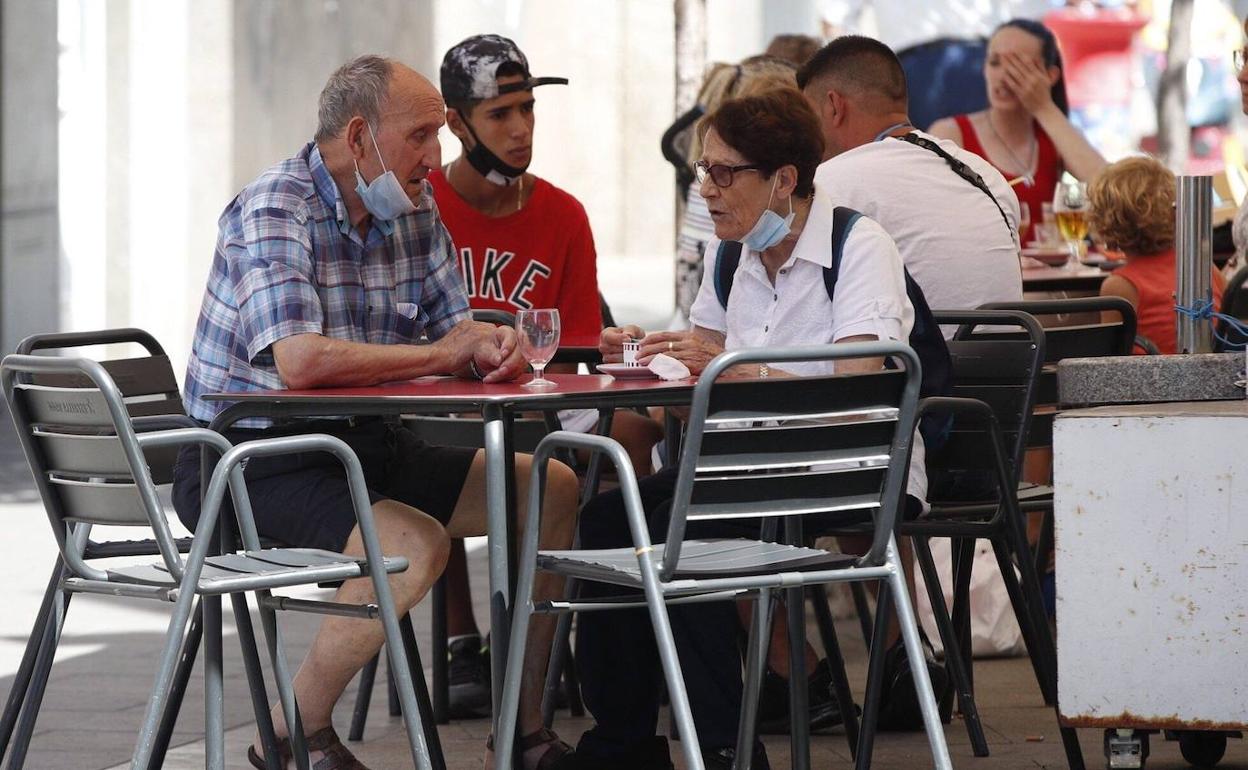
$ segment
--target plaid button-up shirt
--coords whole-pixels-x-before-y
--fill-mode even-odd
[[[309,144],[296,156],[265,171],[228,205],[219,220],[219,237],[200,312],[185,381],[185,403],[191,417],[208,422],[229,404],[205,401],[202,396],[214,392],[283,389],[271,350],[272,343],[295,334],[313,333],[336,339],[379,344],[412,344],[424,335],[436,340],[469,315],[468,302],[450,237],[427,190],[427,205],[388,224],[374,221],[365,241],[351,225],[341,196],[314,142]],[[270,421],[254,419],[240,422],[240,426],[263,427]]]

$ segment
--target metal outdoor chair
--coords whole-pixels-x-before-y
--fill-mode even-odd
[[[947,441],[927,454],[930,510],[919,518],[898,524],[898,534],[911,536],[946,654],[946,665],[959,699],[974,755],[988,756],[988,749],[973,693],[971,672],[969,594],[975,540],[981,537],[990,541],[1046,703],[1056,701],[1056,652],[1041,598],[1041,587],[1026,539],[1025,522],[1018,505],[1018,479],[1026,450],[1034,403],[1045,355],[1045,332],[1031,315],[1015,311],[935,311],[938,323],[961,325],[949,345],[953,365],[954,397],[924,399],[919,406],[920,415],[930,412],[951,414],[954,419]],[[950,537],[955,555],[954,621],[950,619],[929,543],[931,537]],[[1082,767],[1082,758],[1074,729],[1060,728],[1071,768]]]
[[[984,304],[980,310],[1013,310],[1027,313],[1035,317],[1056,316],[1078,313],[1096,313],[1113,312],[1119,314],[1120,322],[1103,322],[1071,326],[1045,326],[1045,358],[1036,396],[1028,447],[1051,447],[1053,421],[1059,406],[1056,364],[1065,358],[1131,355],[1136,337],[1137,321],[1134,306],[1120,297],[1097,297]],[[1037,574],[1045,574],[1053,544],[1053,495],[1051,485],[1023,483],[1019,484],[1019,504],[1024,513],[1040,512],[1043,516],[1039,540],[1034,551]],[[1046,705],[1052,705],[1050,694],[1046,692]]]
[[[313,435],[254,441],[233,448],[221,435],[200,427],[176,427],[137,432],[125,398],[104,365],[89,359],[14,354],[0,360],[0,381],[65,566],[55,581],[59,594],[89,593],[170,601],[175,606],[131,766],[144,769],[152,765],[160,724],[166,714],[190,616],[198,599],[255,592],[297,765],[307,770],[308,758],[276,617],[278,609],[381,619],[391,649],[391,664],[397,672],[413,760],[422,769],[432,766],[386,574],[407,569],[406,559],[386,559],[380,551],[360,463],[344,442],[329,436]],[[250,457],[309,451],[327,451],[343,462],[366,552],[366,559],[313,549],[264,548],[256,532],[241,466]],[[188,555],[183,558],[158,495],[149,459],[193,442],[222,453],[208,485],[201,516]],[[93,525],[141,527],[152,534],[161,559],[152,563],[111,567],[89,563],[87,546]],[[272,596],[272,589],[370,576],[378,604],[359,606]],[[216,645],[205,668],[207,763],[214,768],[224,766],[223,681]],[[229,492],[244,546],[243,551],[211,556],[220,510]],[[59,622],[48,624],[59,634]]]
[[[653,544],[627,455],[619,444],[606,438],[557,432],[541,442],[534,461],[529,510],[539,511],[547,461],[558,446],[602,451],[616,465],[634,543],[627,547],[608,550],[538,551],[539,516],[530,516],[523,538],[508,660],[521,661],[532,613],[587,612],[642,605],[648,607],[687,768],[704,768],[665,604],[756,598],[746,659],[746,684],[737,745],[737,768],[748,770],[755,734],[759,692],[766,659],[773,591],[786,589],[796,657],[804,643],[802,594],[806,585],[857,580],[880,580],[881,618],[887,618],[889,599],[895,601],[935,763],[941,770],[951,765],[892,534],[904,491],[915,420],[920,376],[917,356],[905,345],[888,341],[805,347],[745,350],[718,355],[702,374],[695,389],[665,544]],[[763,362],[824,361],[889,355],[904,362],[904,370],[828,377],[725,382],[720,377],[734,365]],[[862,558],[801,546],[806,514],[859,514],[876,522],[871,549]],[[633,588],[645,595],[630,602],[619,599],[534,603],[532,593],[536,570]],[[760,519],[763,539],[685,540],[686,522],[729,518]],[[511,665],[505,679],[496,756],[509,756],[515,736],[521,671]],[[874,717],[883,676],[883,654],[872,654],[868,674],[867,718]],[[809,768],[809,725],[793,720],[793,767]],[[805,687],[791,687],[790,713],[805,713]],[[773,542],[779,522],[785,523],[783,543]],[[870,759],[859,751],[859,767]]]
[[[24,355],[40,351],[76,349],[105,345],[139,345],[147,351],[145,356],[101,361],[102,367],[112,376],[127,405],[136,432],[198,425],[185,415],[175,375],[161,345],[148,333],[135,327],[82,332],[36,334],[21,340],[15,352]],[[72,595],[59,588],[64,564],[58,556],[0,721],[0,759],[8,753],[10,768],[22,768],[32,736]],[[157,556],[160,552],[157,541],[150,539],[106,541],[87,539],[81,556],[85,561],[117,557]],[[236,623],[249,678],[254,685],[257,709],[267,702],[250,618],[244,603],[235,606]],[[187,678],[176,681],[170,703],[156,740],[153,765],[161,764],[178,715]],[[144,453],[153,482],[159,486],[171,482],[176,451],[154,450]],[[197,612],[188,631],[187,673],[196,653],[202,629]],[[259,721],[260,732],[272,742],[273,728],[266,709]],[[54,384],[58,378],[43,375],[31,378],[34,383]],[[182,552],[190,550],[189,537],[174,541]]]

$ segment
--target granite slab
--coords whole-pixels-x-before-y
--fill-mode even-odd
[[[1245,353],[1214,353],[1152,356],[1117,356],[1063,359],[1057,366],[1059,402],[1065,406],[1083,406],[1087,405],[1231,400],[1246,398],[1243,385],[1236,385],[1236,380],[1242,380],[1245,363]]]

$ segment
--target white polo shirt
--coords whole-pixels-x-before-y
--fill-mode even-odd
[[[774,287],[757,252],[743,248],[726,311],[719,303],[714,284],[720,239],[713,238],[706,244],[704,276],[690,314],[691,324],[726,334],[726,350],[754,347],[825,344],[860,335],[908,342],[915,312],[906,294],[902,261],[892,240],[877,223],[864,215],[855,222],[844,244],[834,299],[829,299],[823,278],[823,269],[831,266],[831,202],[817,191],[808,220],[789,259],[778,271]],[[907,493],[925,501],[927,485],[922,438],[916,430]],[[832,374],[833,362],[784,363],[780,368],[797,375],[814,376]],[[816,218],[814,209],[827,208]]]
[[[821,163],[815,174],[816,188],[835,205],[850,207],[877,221],[894,241],[909,272],[921,288],[931,310],[972,309],[989,302],[1014,302],[1022,300],[1022,280],[1016,238],[1019,202],[1001,174],[986,161],[948,141],[917,131],[980,174],[1001,209],[982,191],[955,173],[941,157],[925,149],[891,137],[854,148]],[[942,327],[947,339],[956,327]],[[1001,218],[1003,209],[1009,224]]]

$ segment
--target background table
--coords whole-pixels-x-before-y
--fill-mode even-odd
[[[508,647],[514,543],[515,485],[511,425],[516,412],[589,407],[605,411],[636,406],[665,406],[687,404],[691,398],[694,379],[669,382],[656,379],[619,380],[601,375],[548,374],[556,387],[544,390],[530,390],[521,386],[531,378],[527,374],[512,382],[491,384],[445,376],[360,387],[215,393],[205,396],[206,400],[235,402],[216,417],[210,427],[220,433],[244,418],[261,417],[274,418],[481,412],[484,422],[486,475],[487,543],[490,583],[492,689],[495,721],[498,715]]]
[[[1059,267],[1025,267],[1021,269],[1024,292],[1053,291],[1088,291],[1094,293],[1098,291],[1102,282],[1111,273],[1098,267],[1091,267],[1080,264],[1075,270],[1067,266]]]

